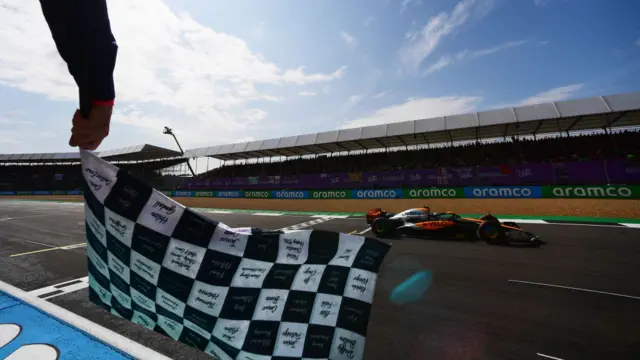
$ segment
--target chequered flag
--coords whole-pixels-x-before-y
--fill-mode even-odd
[[[221,360],[311,359],[354,360],[363,358],[367,329],[379,268],[390,246],[375,239],[322,230],[272,231],[257,229],[235,229],[194,212],[88,151],[81,151],[85,189],[84,193],[90,291],[90,299],[111,313],[199,349]]]

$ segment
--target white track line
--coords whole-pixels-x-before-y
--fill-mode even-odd
[[[259,213],[254,213],[251,215],[262,216],[281,216],[284,214],[280,213],[276,213],[266,212],[268,213],[263,212]]]
[[[277,230],[280,230],[286,232],[299,230],[304,228],[313,226],[325,222],[332,220],[331,218],[320,218],[316,219],[297,224],[291,225]]]
[[[370,231],[372,229],[369,227],[361,231],[356,233],[356,234],[361,235],[366,233]]]
[[[38,242],[30,240],[23,239],[19,240],[22,241],[39,245],[51,248],[55,248],[56,246],[48,244]]]
[[[634,223],[622,223],[620,224],[626,227],[636,228],[640,228],[640,224]]]
[[[36,215],[25,216],[9,217],[8,217],[0,219],[0,221],[7,221],[17,219],[34,218],[39,217],[58,216],[64,216],[73,214],[71,213],[70,213],[50,212],[52,213]]]
[[[630,298],[633,299],[640,300],[640,297],[622,294],[595,290],[582,288],[573,287],[558,285],[543,283],[533,282],[529,281],[515,280],[510,279],[509,282],[513,282],[534,285],[552,287],[580,291],[595,293],[620,297]]]
[[[613,225],[601,224],[588,224],[568,223],[548,223],[548,222],[544,224],[547,225],[568,226],[593,227],[602,227],[615,228],[619,228],[621,229],[626,227],[624,226]]]
[[[556,357],[540,353],[537,353],[538,356],[554,360],[563,360],[563,359]]]
[[[549,223],[543,220],[529,219],[499,219],[500,222],[514,222],[518,223],[537,224],[549,224]]]
[[[0,281],[0,291],[3,291],[14,297],[19,299],[26,303],[39,309],[43,312],[68,324],[84,332],[93,336],[103,342],[111,345],[137,359],[162,360],[169,360],[171,359],[157,352],[131,340],[119,334],[86,319],[65,309],[25,292],[9,284]]]
[[[32,251],[21,253],[10,255],[10,257],[15,257],[29,255],[41,253],[50,251],[59,250],[69,250],[86,246],[86,243],[80,243],[76,244],[73,244],[64,246],[56,247],[50,247],[43,249]]]

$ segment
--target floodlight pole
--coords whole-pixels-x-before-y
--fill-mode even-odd
[[[163,132],[163,134],[171,135],[174,139],[182,155],[184,156],[184,152],[177,138],[173,132],[169,127],[165,126]],[[190,171],[193,177],[195,177],[196,176],[194,171],[189,162],[189,160],[187,157],[187,164]]]

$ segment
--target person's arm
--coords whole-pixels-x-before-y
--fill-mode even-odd
[[[69,72],[74,78],[79,90],[80,109],[86,118],[91,107],[99,105],[112,105],[115,98],[115,89],[113,75],[117,54],[118,47],[112,33],[107,9],[106,0],[40,0],[42,10],[59,53],[68,66]]]

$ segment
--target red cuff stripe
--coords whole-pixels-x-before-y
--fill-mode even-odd
[[[115,102],[115,100],[99,101],[94,100],[93,102],[92,100],[92,105],[95,106],[113,106]]]

